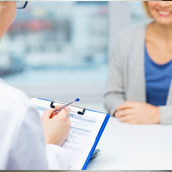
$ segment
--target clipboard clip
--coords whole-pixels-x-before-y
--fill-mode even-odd
[[[71,112],[77,113],[79,115],[84,115],[85,112],[85,108],[80,107],[73,105],[70,106]],[[61,102],[54,100],[55,101],[51,101],[50,106],[50,108],[55,108],[55,106],[60,104],[64,104],[65,103]]]

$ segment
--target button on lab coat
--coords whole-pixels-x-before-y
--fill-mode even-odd
[[[54,145],[46,145],[43,131],[41,121],[39,114],[34,106],[27,96],[22,92],[10,86],[1,80],[0,81],[0,170],[30,170],[63,169],[68,169],[68,156],[61,147]]]

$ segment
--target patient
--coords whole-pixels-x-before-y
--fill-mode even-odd
[[[172,82],[171,84],[172,76],[172,1],[149,1],[143,2],[147,15],[152,19],[150,21],[129,29],[120,34],[116,42],[116,44],[109,63],[109,72],[106,90],[104,95],[105,101],[105,106],[109,113],[110,113],[122,122],[134,124],[172,124]]]

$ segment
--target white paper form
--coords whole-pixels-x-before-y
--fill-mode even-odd
[[[95,128],[97,119],[93,118],[90,118],[80,115],[72,113],[70,115],[71,126],[68,138],[67,139],[63,145],[63,148],[71,154],[69,169],[80,169],[79,165],[80,163],[80,159],[83,153],[84,148],[88,147],[87,146],[87,143],[91,134],[93,129]]]
[[[67,138],[62,147],[66,151],[67,151],[70,157],[70,161],[69,168],[71,170],[81,170],[95,142],[95,140],[100,129],[103,123],[106,116],[106,114],[100,114],[96,112],[86,110],[84,114],[85,115],[80,115],[72,111],[72,107],[69,108],[71,109],[70,116],[71,126],[68,138]],[[34,99],[34,104],[35,102],[39,110],[40,114],[42,114],[43,110],[50,107],[50,102],[43,101],[38,99]]]

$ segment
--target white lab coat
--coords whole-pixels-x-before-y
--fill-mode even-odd
[[[8,85],[4,81],[0,80],[0,170],[43,170],[49,169],[53,170],[62,169],[68,169],[68,156],[61,147],[54,145],[46,145],[43,131],[40,117],[36,109],[32,103],[26,95],[22,92]]]

